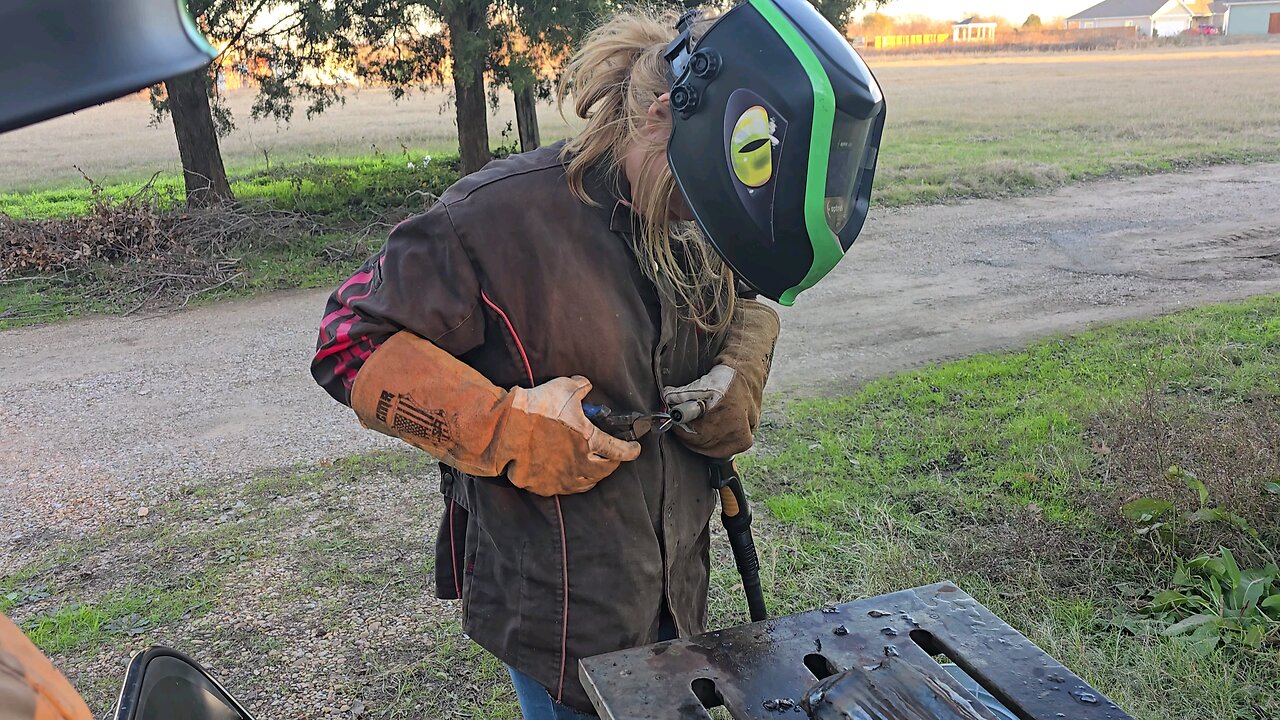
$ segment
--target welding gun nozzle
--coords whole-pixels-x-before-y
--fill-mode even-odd
[[[669,413],[673,421],[677,424],[685,424],[693,421],[700,417],[704,410],[703,402],[696,400],[691,400],[671,408]]]

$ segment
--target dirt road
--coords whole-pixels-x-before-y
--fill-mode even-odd
[[[877,212],[853,252],[831,277],[783,313],[784,329],[771,386],[776,397],[830,392],[896,370],[977,351],[1016,346],[1034,338],[1100,321],[1160,313],[1188,306],[1280,290],[1280,165],[1259,165],[1091,184],[1039,197]],[[368,449],[391,442],[359,428],[351,416],[311,382],[307,368],[326,291],[287,293],[150,318],[93,318],[57,326],[0,332],[0,543],[36,544],[49,530],[89,528],[107,518],[135,512],[147,497],[185,477],[220,478],[254,468],[282,466]]]

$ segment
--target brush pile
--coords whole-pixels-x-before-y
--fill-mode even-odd
[[[18,282],[30,279],[67,283],[80,282],[90,275],[101,299],[136,299],[137,307],[183,304],[208,291],[242,283],[245,273],[236,252],[246,247],[280,243],[321,230],[320,224],[304,214],[231,203],[202,208],[186,208],[159,194],[150,183],[125,199],[111,198],[95,184],[89,213],[79,216],[37,220],[13,218],[0,213],[0,282]]]

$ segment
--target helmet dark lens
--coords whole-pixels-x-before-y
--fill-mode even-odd
[[[842,112],[836,111],[826,180],[825,209],[827,222],[833,233],[839,234],[848,222],[855,203],[854,196],[860,184],[871,121],[856,118]]]

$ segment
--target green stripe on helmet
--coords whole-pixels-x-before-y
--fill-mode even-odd
[[[797,285],[781,295],[778,302],[786,307],[792,305],[799,293],[811,287],[839,262],[844,253],[838,238],[826,222],[824,198],[836,104],[832,85],[819,59],[806,40],[772,0],[749,0],[750,5],[766,20],[797,58],[810,80],[814,96],[814,114],[810,142],[804,205],[806,230],[813,250],[814,260],[806,277]]]

